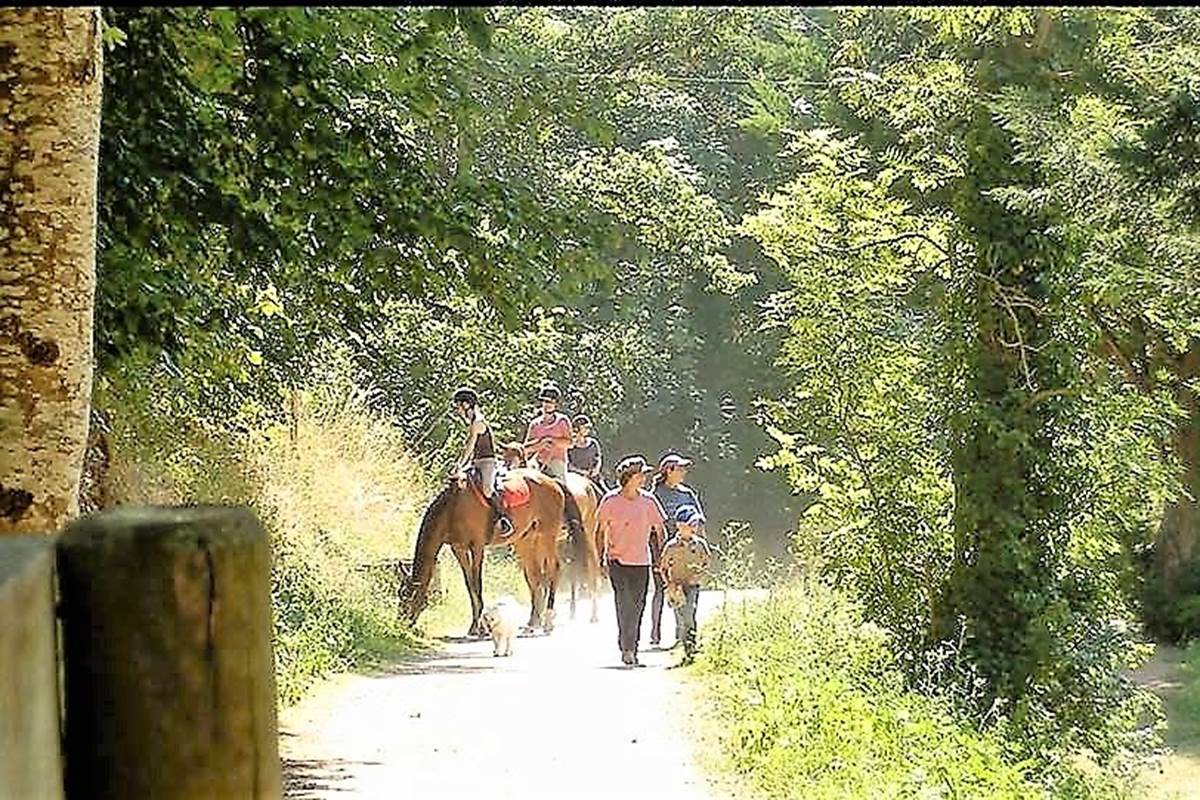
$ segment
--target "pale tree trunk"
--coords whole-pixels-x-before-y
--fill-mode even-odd
[[[96,196],[101,90],[101,16],[98,8],[9,8],[0,8],[0,533],[53,532],[77,514],[79,481],[87,436],[92,374],[92,337],[97,208]]]

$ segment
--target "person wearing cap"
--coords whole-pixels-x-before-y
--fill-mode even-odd
[[[703,506],[695,490],[683,483],[693,461],[675,453],[668,453],[660,460],[653,484],[653,493],[662,506],[667,516],[667,537],[675,535],[675,514],[682,506],[692,506],[704,514]],[[654,593],[651,604],[651,627],[650,642],[653,647],[661,642],[661,623],[666,586],[660,572],[654,571]],[[657,564],[661,554],[656,550],[653,554]]]
[[[501,537],[512,534],[513,526],[495,490],[496,477],[498,465],[493,434],[480,406],[477,393],[472,389],[464,387],[455,391],[452,400],[458,414],[468,423],[468,434],[463,453],[459,460],[456,472],[473,467],[479,479],[482,492],[492,508]]]
[[[601,476],[602,455],[598,442],[590,435],[592,426],[590,418],[584,414],[578,414],[573,421],[573,440],[567,454],[569,470],[585,475],[592,480],[600,491],[601,497],[607,490]]]
[[[651,541],[657,539],[661,550],[663,529],[666,518],[660,505],[653,495],[642,488],[647,475],[653,471],[642,456],[629,456],[617,465],[617,477],[621,488],[605,495],[600,504],[598,513],[603,539],[603,562],[607,564],[615,602],[618,625],[618,642],[623,665],[640,666],[637,656],[640,634],[652,564]]]
[[[711,548],[702,535],[706,519],[696,506],[685,505],[678,508],[674,517],[676,534],[664,546],[659,566],[667,586],[667,598],[675,613],[676,621],[677,643],[682,642],[684,649],[683,664],[692,662],[696,648],[696,618],[701,582],[712,561]]]
[[[540,469],[558,480],[565,480],[567,473],[567,451],[571,443],[571,423],[569,418],[557,410],[562,393],[553,384],[546,384],[538,396],[542,404],[542,414],[531,421],[524,445],[528,453],[536,458]]]

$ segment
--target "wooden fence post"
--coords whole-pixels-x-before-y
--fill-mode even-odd
[[[0,798],[16,800],[27,798],[61,799],[63,795],[60,725],[59,684],[53,578],[54,555],[52,538],[42,537],[0,537]]]
[[[254,514],[243,508],[200,507],[187,509],[122,508],[73,522],[58,543],[65,668],[67,797],[76,798],[154,798],[164,800],[209,800],[213,798],[279,798],[281,792],[272,650],[269,542]]]

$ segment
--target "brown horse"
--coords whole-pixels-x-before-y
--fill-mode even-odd
[[[601,565],[603,545],[599,523],[598,508],[601,495],[595,483],[579,473],[568,472],[566,487],[573,498],[579,511],[585,541],[591,545],[585,550],[570,548],[564,559],[566,575],[570,585],[570,618],[575,619],[577,595],[580,585],[585,586],[592,601],[591,622],[597,622],[599,596],[607,577]],[[520,443],[513,442],[502,445],[501,454],[504,461],[510,468],[527,468],[527,460],[524,448]]]
[[[483,610],[482,571],[485,546],[513,544],[530,591],[531,611],[528,628],[542,627],[548,633],[552,626],[552,618],[546,611],[552,610],[559,566],[557,542],[563,526],[565,500],[563,491],[555,480],[535,470],[519,469],[508,473],[526,479],[530,494],[529,503],[508,511],[515,531],[503,541],[498,541],[493,529],[491,511],[464,476],[453,477],[427,509],[420,526],[411,570],[399,592],[410,621],[414,623],[426,604],[428,587],[441,547],[448,543],[459,562],[472,606],[472,618],[468,636],[480,635],[480,618]]]
[[[587,547],[580,549],[574,547],[566,562],[566,574],[570,587],[570,618],[575,619],[577,593],[581,585],[585,587],[591,599],[591,613],[590,622],[597,623],[599,597],[607,576],[601,566],[603,545],[599,520],[600,493],[594,482],[579,473],[568,472],[566,484],[580,511],[584,537]]]

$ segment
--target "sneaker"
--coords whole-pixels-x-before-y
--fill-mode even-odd
[[[622,651],[622,663],[627,666],[631,666],[635,665],[636,661],[634,654],[630,651]]]

